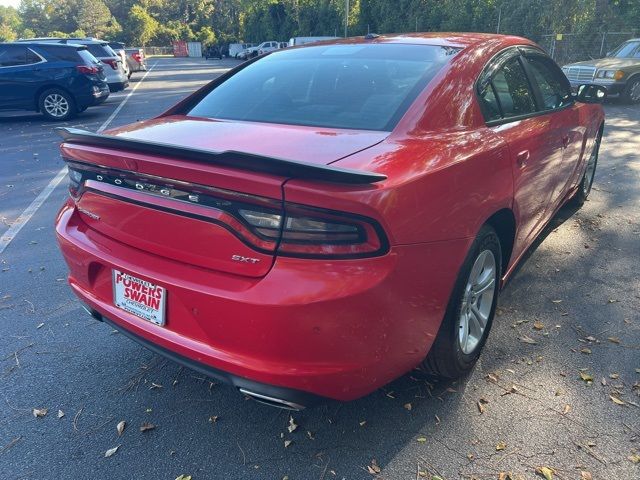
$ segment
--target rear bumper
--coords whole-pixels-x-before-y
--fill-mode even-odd
[[[61,210],[56,221],[57,239],[70,270],[69,281],[75,294],[94,311],[143,344],[190,367],[241,388],[304,405],[315,402],[318,397],[347,401],[366,395],[405,373],[420,363],[427,353],[439,328],[455,277],[471,239],[396,247],[383,257],[354,260],[330,261],[277,258],[270,272],[262,278],[241,277],[182,264],[119,243],[87,227],[69,201]],[[112,304],[111,272],[114,267],[165,287],[167,292],[166,326],[160,327],[121,310]]]
[[[126,81],[116,82],[112,82],[108,83],[109,89],[111,92],[115,92],[123,90],[129,86],[129,82],[127,79]]]

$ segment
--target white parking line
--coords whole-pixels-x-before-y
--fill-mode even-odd
[[[0,239],[0,254],[2,254],[7,247],[36,212],[43,204],[58,185],[65,177],[67,172],[66,164],[55,176],[43,190],[19,216],[12,224],[11,226]],[[158,62],[156,62],[146,72],[102,125],[98,128],[97,133],[100,133],[107,128],[135,91],[142,83]]]

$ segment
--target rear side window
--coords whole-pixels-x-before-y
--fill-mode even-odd
[[[572,99],[569,86],[564,75],[554,63],[540,56],[525,57],[533,77],[533,81],[538,85],[542,96],[543,106],[544,110],[550,110],[563,107],[571,103]]]
[[[193,116],[246,121],[339,128],[390,131],[422,90],[441,68],[452,59],[460,49],[429,45],[358,44],[317,46],[294,50],[280,50],[246,67],[216,87],[185,113]]]
[[[64,47],[44,46],[37,46],[38,50],[43,52],[47,57],[52,58],[58,60],[71,62],[78,63],[79,59],[75,48]]]
[[[27,48],[23,46],[15,45],[7,45],[5,46],[0,46],[0,67],[5,67],[18,66],[27,64]]]
[[[493,85],[504,118],[514,117],[531,113],[536,110],[532,92],[530,87],[524,70],[517,57],[514,57],[506,62],[493,77],[491,82]]]
[[[481,107],[486,121],[498,120],[502,118],[502,115],[495,91],[492,84],[489,81],[479,92]]]
[[[28,47],[26,54],[26,64],[33,64],[41,62],[42,60],[39,56],[30,49]]]

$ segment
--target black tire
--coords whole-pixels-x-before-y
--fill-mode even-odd
[[[603,132],[601,128],[597,134],[594,147],[587,162],[587,165],[577,191],[572,200],[574,205],[579,208],[583,206],[589,196],[593,183],[597,166],[600,146]]]
[[[501,241],[492,227],[485,225],[481,229],[473,243],[462,266],[452,292],[446,312],[435,341],[422,365],[426,370],[439,376],[449,378],[458,378],[469,372],[475,364],[485,343],[491,327],[497,303],[502,267]],[[474,265],[481,255],[486,256],[486,250],[492,253],[495,264],[493,275],[493,292],[487,292],[486,300],[490,299],[491,305],[484,304],[488,314],[484,329],[472,350],[465,353],[461,344],[460,334],[461,330],[461,316],[466,305],[465,300],[469,298],[467,286]]]
[[[38,99],[38,104],[39,110],[47,119],[57,121],[64,121],[73,118],[77,113],[76,103],[72,95],[65,91],[57,88],[53,88],[43,92]]]
[[[621,97],[625,103],[634,104],[640,103],[640,76],[636,76],[628,81],[626,85]]]

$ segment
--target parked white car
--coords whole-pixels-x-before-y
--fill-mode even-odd
[[[268,41],[260,44],[257,48],[258,55],[260,55],[279,49],[279,42],[273,41]]]

